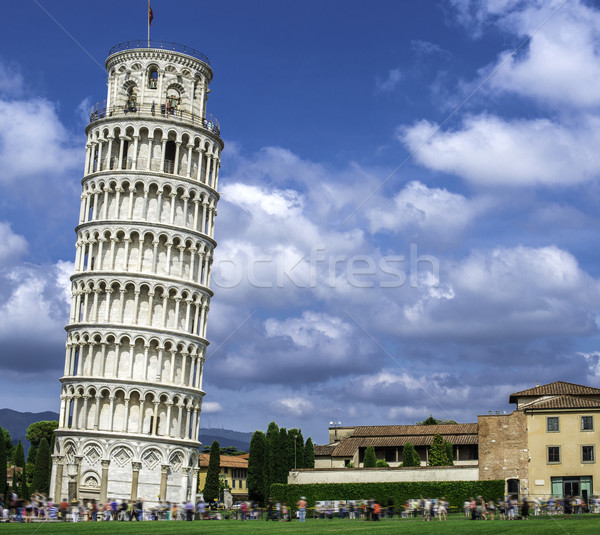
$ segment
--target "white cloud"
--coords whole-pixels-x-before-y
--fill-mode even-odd
[[[534,339],[541,336],[566,335],[587,335],[596,333],[597,302],[600,297],[600,284],[581,269],[573,255],[554,246],[534,248],[520,246],[513,248],[498,248],[473,252],[470,256],[446,267],[448,273],[442,279],[447,286],[420,294],[418,300],[412,304],[404,304],[405,321],[401,323],[399,329],[404,335],[421,337],[427,333],[432,336],[460,340],[490,340],[506,337],[513,339]]]
[[[524,120],[508,120],[492,115],[480,114],[466,117],[459,130],[435,132],[439,128],[437,124],[422,120],[409,127],[399,127],[398,137],[409,151],[417,151],[415,157],[418,162],[433,170],[456,174],[476,184],[492,186],[570,185],[591,180],[600,174],[600,154],[596,149],[600,143],[600,118],[591,116],[574,126],[560,125],[546,119]]]
[[[0,307],[0,339],[4,345],[0,365],[7,369],[19,369],[33,374],[49,368],[60,367],[64,358],[64,327],[68,322],[70,299],[70,282],[67,274],[73,272],[73,264],[60,261],[56,264],[47,266],[21,265],[0,273],[0,290],[5,296]],[[17,360],[14,355],[20,355]]]
[[[523,52],[509,59],[489,81],[491,88],[498,90],[527,96],[546,103],[558,109],[562,107],[596,107],[600,105],[600,95],[595,87],[600,76],[600,50],[597,45],[600,38],[600,12],[592,6],[587,6],[577,0],[557,8],[557,3],[548,2],[524,4],[525,8],[509,12],[499,23],[504,29],[519,36],[528,35],[532,37]],[[489,68],[494,70],[506,60],[511,51],[501,53],[496,64]]]
[[[399,68],[395,68],[390,70],[386,78],[384,79],[376,78],[376,86],[379,91],[385,92],[389,92],[395,89],[402,82],[403,76]]]
[[[324,313],[305,311],[300,318],[289,318],[283,321],[280,321],[273,318],[269,319],[265,322],[265,332],[268,337],[287,336],[293,341],[296,346],[308,348],[314,348],[320,341],[331,342],[341,342],[352,333],[351,326],[338,317],[330,316]]]
[[[20,69],[18,65],[5,61],[0,58],[0,94],[13,95],[22,93],[24,89],[24,80]]]
[[[423,55],[435,55],[448,56],[449,52],[441,48],[438,44],[426,40],[416,39],[410,41],[411,46],[412,50],[418,54]]]
[[[222,405],[218,402],[217,402],[206,401],[202,403],[202,413],[212,414],[221,412],[224,410],[223,409]]]
[[[60,121],[55,106],[45,99],[35,98],[25,101],[0,101],[0,123],[4,126],[0,131],[0,165],[2,169],[0,176],[0,182],[8,183],[35,175],[39,177],[45,173],[56,175],[64,173],[82,165],[81,147],[72,145],[71,136]]]
[[[289,397],[287,398],[281,398],[271,402],[270,407],[275,413],[285,416],[291,416],[297,418],[304,418],[312,416],[315,407],[311,401],[301,397]]]
[[[456,234],[470,224],[484,209],[488,203],[481,200],[470,200],[460,194],[452,193],[445,189],[437,188],[429,188],[418,181],[412,181],[393,197],[391,203],[385,199],[378,200],[377,207],[369,209],[367,215],[370,222],[370,229],[373,233],[383,230],[389,230],[400,233],[417,230],[423,233],[432,235],[440,239]]]
[[[0,237],[2,244],[0,247],[0,268],[17,263],[28,250],[28,244],[24,237],[13,232],[10,223],[0,221]]]

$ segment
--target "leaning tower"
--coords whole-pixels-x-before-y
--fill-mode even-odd
[[[87,139],[74,272],[72,278],[72,300],[61,395],[60,418],[53,458],[51,492],[53,499],[141,499],[150,504],[160,501],[182,502],[195,497],[198,468],[198,429],[203,393],[202,378],[206,347],[206,320],[212,293],[209,287],[213,253],[219,165],[223,146],[217,121],[206,117],[206,102],[213,73],[206,57],[193,49],[172,43],[135,41],[114,46],[106,61],[108,80],[107,100],[93,107],[86,131]]]

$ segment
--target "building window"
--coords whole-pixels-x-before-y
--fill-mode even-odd
[[[588,446],[582,446],[582,462],[586,463],[590,463],[595,462],[594,451],[594,446],[590,445]]]
[[[548,446],[547,450],[548,452],[548,463],[560,463],[560,447],[558,446]]]
[[[234,478],[232,481],[232,489],[235,489],[236,487],[236,481]]]
[[[550,432],[558,432],[559,430],[559,418],[557,417],[547,417],[547,431]]]
[[[593,416],[582,416],[581,419],[581,430],[584,431],[593,431],[594,427],[593,426]]]

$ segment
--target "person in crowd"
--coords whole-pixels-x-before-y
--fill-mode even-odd
[[[443,521],[441,520],[447,521],[448,503],[445,497],[443,497],[437,501],[438,513],[438,521]]]
[[[529,501],[527,497],[523,497],[521,504],[521,515],[522,519],[527,520],[529,516]]]
[[[303,495],[297,503],[300,523],[305,521],[307,504],[306,500],[304,496]]]
[[[489,513],[491,521],[492,520],[494,520],[496,510],[496,506],[493,500],[489,500],[487,504],[487,509]]]
[[[570,519],[572,518],[572,504],[571,497],[569,496],[565,496],[564,499],[563,510],[564,518],[566,519],[568,515],[569,520]]]
[[[373,502],[372,517],[373,521],[380,521],[381,507],[377,500],[373,500]]]

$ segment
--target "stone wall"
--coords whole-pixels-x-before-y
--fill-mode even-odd
[[[529,458],[527,434],[526,417],[522,411],[516,411],[510,414],[496,415],[478,415],[479,437],[479,480],[505,479],[503,480],[516,479],[520,480],[520,489],[523,494],[528,491],[528,462]]]
[[[371,468],[351,469],[345,468],[335,469],[313,469],[291,470],[288,476],[288,484],[344,483],[384,483],[407,482],[454,481],[476,481],[480,478],[477,467],[452,467],[394,468]]]

